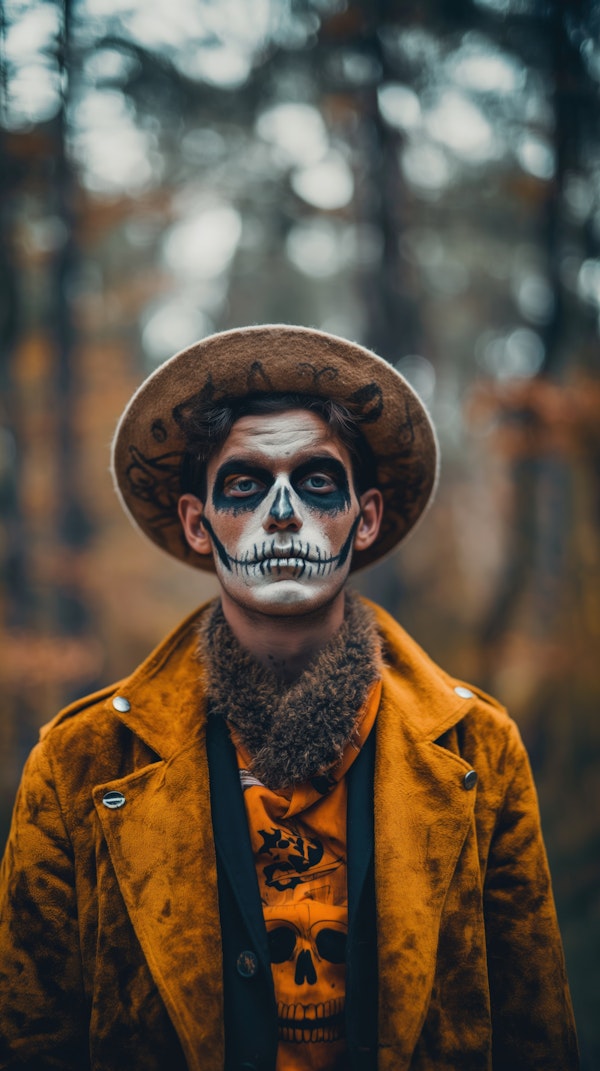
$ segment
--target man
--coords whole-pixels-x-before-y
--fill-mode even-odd
[[[387,614],[344,590],[349,573],[387,554],[414,526],[431,499],[436,477],[436,443],[428,416],[409,386],[388,364],[360,346],[305,328],[270,325],[218,334],[173,357],[144,383],[123,414],[114,444],[113,472],[124,509],[147,536],[174,557],[217,574],[221,597],[193,614],[127,680],[69,707],[44,729],[23,776],[2,872],[0,959],[0,1067],[154,1071],[158,1069],[297,1071],[484,1071],[576,1068],[574,1027],[533,784],[517,728],[497,702],[439,669]]]

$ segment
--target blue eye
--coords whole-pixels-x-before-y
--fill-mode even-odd
[[[318,494],[325,494],[337,490],[337,484],[331,476],[320,473],[314,473],[303,478],[300,483],[301,489]]]
[[[257,479],[247,476],[241,476],[232,479],[226,483],[224,490],[226,495],[234,497],[242,497],[254,494],[261,490],[263,485]]]

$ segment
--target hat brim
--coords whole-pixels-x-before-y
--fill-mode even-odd
[[[415,526],[431,500],[437,480],[438,452],[434,429],[424,405],[405,379],[387,362],[360,345],[314,329],[286,325],[264,325],[231,330],[212,335],[174,355],[145,380],[129,402],[119,422],[113,442],[111,468],[117,493],[130,520],[158,547],[192,567],[214,572],[212,555],[199,555],[188,545],[178,515],[178,501],[181,494],[181,465],[186,446],[181,415],[197,401],[215,401],[259,394],[298,393],[333,399],[346,405],[355,416],[376,460],[376,483],[384,497],[384,513],[379,537],[368,550],[354,552],[351,570],[361,569],[388,554]]]

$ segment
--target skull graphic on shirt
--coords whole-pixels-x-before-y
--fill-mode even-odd
[[[347,907],[305,898],[299,902],[284,902],[264,908],[276,999],[280,1040],[290,1042],[330,1042],[342,1038],[344,1031],[344,1016],[345,968],[347,929]]]

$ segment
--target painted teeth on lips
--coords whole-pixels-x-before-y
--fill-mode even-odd
[[[260,547],[254,543],[253,553],[249,552],[243,559],[233,559],[237,564],[250,565],[271,562],[279,562],[283,559],[288,561],[303,562],[320,565],[333,561],[335,556],[323,555],[318,547],[314,547],[311,554],[311,544],[297,544],[277,545],[273,540],[269,546],[264,542]]]

